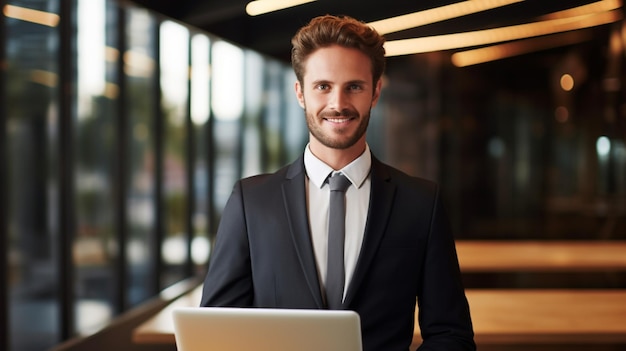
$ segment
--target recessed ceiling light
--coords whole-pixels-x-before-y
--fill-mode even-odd
[[[255,0],[247,4],[246,9],[247,14],[251,16],[255,16],[279,10],[315,1],[316,0]]]

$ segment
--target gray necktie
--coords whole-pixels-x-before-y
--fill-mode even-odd
[[[345,279],[344,256],[345,224],[345,191],[351,183],[342,173],[337,173],[329,178],[330,192],[328,241],[328,254],[326,284],[326,288],[327,304],[329,309],[340,309],[342,304]]]

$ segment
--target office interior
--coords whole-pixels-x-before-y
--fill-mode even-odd
[[[64,341],[96,333],[176,283],[203,276],[222,209],[237,178],[274,171],[301,155],[308,140],[306,122],[294,95],[294,77],[289,61],[289,40],[297,27],[313,16],[335,11],[369,22],[453,5],[464,1],[418,1],[396,7],[378,2],[314,2],[255,16],[245,14],[245,1],[176,1],[60,0],[0,0],[0,281],[0,349],[11,351],[47,350]],[[389,54],[380,103],[373,109],[367,140],[375,156],[408,173],[439,182],[457,241],[616,242],[626,241],[626,112],[624,62],[626,51],[626,30],[622,0],[520,1],[502,1],[501,9],[484,9],[447,18],[427,12],[434,21],[388,33]],[[626,289],[626,269],[599,271],[563,272],[487,272],[462,274],[467,289]],[[591,350],[623,350],[624,342],[587,347]]]

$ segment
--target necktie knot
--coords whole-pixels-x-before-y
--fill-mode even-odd
[[[336,191],[345,192],[350,185],[351,183],[349,179],[345,177],[342,173],[335,173],[335,174],[328,178],[330,189],[330,191]]]

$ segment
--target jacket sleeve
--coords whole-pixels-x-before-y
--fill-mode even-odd
[[[439,191],[437,189],[431,223],[424,261],[421,288],[418,294],[419,322],[423,343],[417,350],[458,351],[475,350],[476,348],[473,338],[473,330],[468,303],[464,291],[454,241],[446,214],[443,207]]]
[[[243,202],[241,180],[235,184],[231,195],[224,209],[209,262],[208,271],[204,281],[203,292],[200,305],[204,307],[250,307],[253,302],[253,292],[250,253]]]

